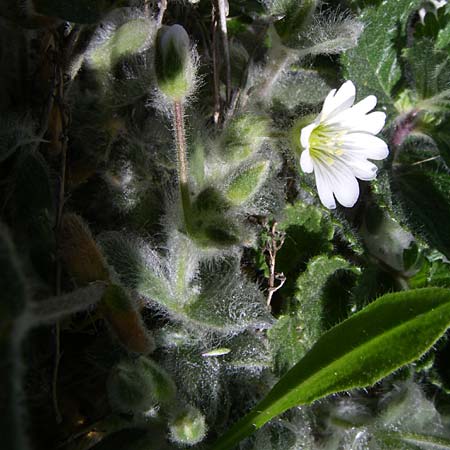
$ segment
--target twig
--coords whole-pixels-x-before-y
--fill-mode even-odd
[[[213,4],[212,15],[212,49],[213,71],[213,85],[214,105],[213,120],[215,125],[219,125],[221,113],[220,88],[220,67],[218,53],[218,46],[217,31],[218,27],[217,12],[216,8]]]
[[[65,109],[64,100],[64,84],[63,61],[59,60],[62,54],[61,43],[57,35],[55,41],[58,42],[58,54],[55,61],[55,77],[56,81],[54,95],[54,101],[57,106],[61,121],[61,135],[59,137],[61,153],[60,160],[60,178],[58,198],[58,207],[56,217],[55,229],[57,256],[56,257],[56,277],[55,296],[61,295],[61,279],[62,267],[59,255],[60,237],[60,231],[64,204],[66,175],[67,153],[67,138],[68,120]],[[55,359],[53,371],[52,392],[53,405],[57,423],[62,423],[62,418],[59,407],[57,393],[57,383],[61,353],[60,336],[61,330],[59,321],[57,321],[55,327]]]
[[[284,285],[286,278],[283,273],[276,273],[275,269],[276,257],[277,253],[283,246],[285,238],[285,233],[276,230],[277,224],[275,220],[269,230],[269,237],[265,245],[266,261],[269,268],[269,274],[267,304],[268,308],[270,308],[272,298],[274,293]],[[275,280],[279,281],[279,285],[275,286]]]
[[[224,54],[226,73],[226,101],[227,107],[231,99],[231,75],[230,54],[228,38],[226,18],[228,14],[228,5],[225,5],[225,0],[216,0],[219,13],[219,19],[221,35]]]

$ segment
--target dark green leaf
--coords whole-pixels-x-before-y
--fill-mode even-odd
[[[404,37],[408,17],[416,8],[420,4],[420,0],[398,0],[383,3],[374,8],[368,8],[363,12],[361,19],[365,24],[365,28],[361,36],[357,47],[347,52],[341,59],[343,64],[345,77],[353,81],[358,88],[358,92],[361,97],[371,94],[376,95],[381,102],[387,105],[391,103],[392,90],[400,79],[402,75],[398,52],[396,47],[398,40]]]

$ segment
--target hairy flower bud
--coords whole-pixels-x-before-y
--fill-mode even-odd
[[[193,83],[194,64],[191,56],[190,43],[189,37],[186,31],[181,25],[176,24],[168,27],[164,25],[158,33],[156,49],[156,59],[155,63],[157,82],[160,89],[166,96],[175,101],[180,101],[188,95],[192,87]]]
[[[171,440],[179,444],[189,445],[194,445],[202,441],[206,434],[207,428],[204,415],[197,409],[191,406],[178,415],[170,424],[170,436]]]

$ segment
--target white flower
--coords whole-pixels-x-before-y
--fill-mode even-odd
[[[352,207],[357,201],[359,194],[359,185],[356,178],[363,180],[371,180],[376,177],[377,167],[367,159],[381,160],[387,157],[389,152],[386,143],[375,135],[380,132],[384,125],[386,116],[384,112],[376,112],[368,113],[376,106],[377,100],[372,94],[353,106],[355,98],[355,85],[350,81],[346,81],[337,92],[334,88],[326,98],[321,112],[315,121],[301,130],[301,144],[304,149],[299,162],[304,173],[314,173],[319,196],[321,201],[327,208],[332,209],[336,207],[335,197],[338,202],[346,207]]]
[[[424,24],[424,20],[427,13],[431,11],[437,18],[437,11],[448,3],[448,0],[428,0],[424,5],[423,7],[419,9],[419,15],[421,23]]]

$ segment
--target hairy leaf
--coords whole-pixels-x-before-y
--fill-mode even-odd
[[[401,77],[401,68],[396,44],[400,37],[404,37],[407,20],[409,16],[419,4],[420,0],[398,0],[380,4],[377,8],[369,8],[364,11],[361,18],[365,24],[365,28],[359,40],[358,46],[346,53],[341,60],[344,66],[344,73],[345,77],[352,80],[358,87],[360,96],[375,94],[381,102],[387,104],[391,103],[392,90]]]
[[[371,385],[400,367],[417,359],[435,343],[450,325],[450,290],[437,288],[427,288],[384,295],[359,312],[324,334],[305,357],[281,379],[269,393],[251,412],[235,425],[213,446],[213,450],[230,450],[242,439],[255,431],[272,418],[297,405],[310,403],[329,394]]]

